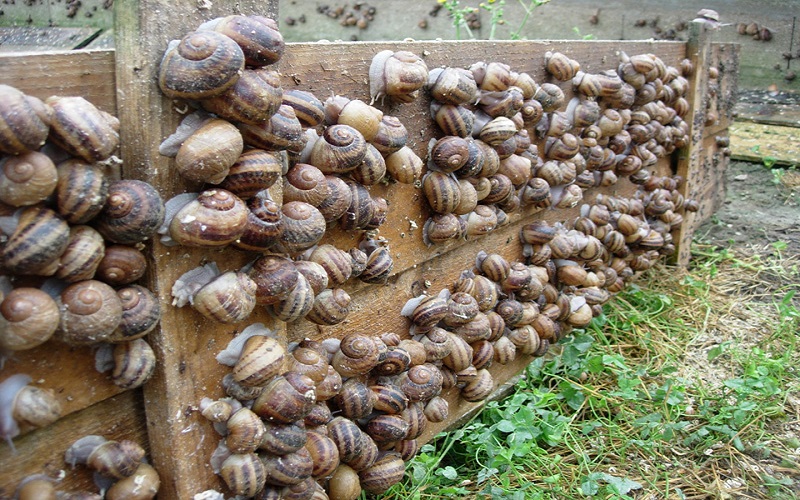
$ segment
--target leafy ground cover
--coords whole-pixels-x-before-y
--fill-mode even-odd
[[[628,499],[788,499],[800,496],[800,380],[796,347],[800,318],[800,259],[786,253],[786,245],[779,241],[764,246],[731,250],[696,243],[691,269],[681,271],[665,266],[655,267],[615,298],[585,331],[577,331],[547,356],[532,363],[506,398],[488,403],[484,411],[465,426],[427,443],[408,467],[407,479],[384,495],[383,499],[460,497],[469,498],[527,499],[615,498]]]

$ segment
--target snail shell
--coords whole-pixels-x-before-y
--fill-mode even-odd
[[[255,399],[252,410],[262,418],[268,421],[290,423],[303,418],[309,413],[316,401],[316,397],[313,380],[304,375],[293,372],[288,372],[283,375],[275,377],[264,387],[264,391]]]
[[[128,341],[140,338],[148,334],[154,329],[161,317],[161,310],[158,298],[151,290],[139,285],[131,285],[117,290],[117,294],[121,301],[123,313],[119,326],[107,340],[108,342]]]
[[[315,478],[325,478],[331,476],[339,465],[340,461],[338,448],[333,440],[325,434],[318,432],[307,432],[307,441],[305,446],[311,457],[313,464],[311,475]]]
[[[23,374],[14,374],[0,382],[0,425],[0,437],[8,441],[12,451],[16,451],[11,440],[20,433],[20,425],[29,425],[35,427],[44,427],[57,420],[61,415],[61,405],[51,391],[28,385],[31,381],[30,376]]]
[[[513,361],[516,356],[516,346],[507,336],[502,336],[494,341],[494,355],[493,359],[499,363],[504,365]]]
[[[398,453],[394,452],[389,452],[376,460],[371,466],[363,470],[358,473],[362,489],[368,493],[377,494],[385,492],[392,486],[400,482],[405,474],[405,463]]]
[[[175,165],[180,175],[191,181],[219,184],[228,174],[230,168],[237,160],[242,153],[244,145],[241,133],[235,126],[225,120],[219,119],[212,119],[207,121],[186,139],[180,147],[175,158]]]
[[[394,97],[401,102],[408,102],[413,99],[414,93],[426,84],[428,77],[428,68],[424,61],[414,53],[407,51],[396,51],[384,50],[374,56],[369,69],[370,95],[373,102],[377,99],[386,96]]]
[[[393,260],[387,247],[379,247],[368,255],[365,269],[359,274],[358,278],[365,283],[385,283],[391,274],[393,267]]]
[[[234,366],[232,372],[234,380],[246,386],[259,386],[263,384],[284,371],[284,364],[286,357],[286,351],[276,339],[262,335],[256,335],[247,339],[238,360]]]
[[[106,160],[114,153],[119,144],[119,122],[117,118],[96,108],[92,103],[81,97],[64,97],[52,96],[45,101],[53,111],[53,118],[50,125],[49,139],[66,152],[90,162]]]
[[[376,133],[370,141],[370,142],[382,155],[387,156],[399,150],[406,145],[408,138],[408,131],[399,118],[384,114],[379,125]]]
[[[240,122],[252,125],[257,125],[266,121],[277,112],[283,101],[283,91],[281,87],[280,76],[278,72],[266,69],[245,69],[234,85],[222,93],[210,98],[200,101],[203,108],[208,111],[228,120]]]
[[[306,277],[312,289],[316,296],[328,288],[329,277],[324,267],[318,263],[306,260],[299,260],[294,263],[297,270]]]
[[[105,252],[103,257],[99,263],[95,273],[96,278],[111,285],[117,286],[131,283],[141,278],[146,270],[147,262],[142,252],[131,246],[119,245],[112,245],[105,248]]]
[[[53,274],[57,268],[57,259],[66,248],[69,238],[69,228],[66,222],[50,209],[35,206],[24,209],[20,215],[18,225],[6,242],[1,254],[4,266],[8,271],[17,274]]]
[[[295,287],[299,279],[299,272],[288,258],[277,255],[265,255],[258,258],[253,265],[250,272],[250,276],[257,285],[256,296],[257,303],[261,305],[273,304],[279,301]]]
[[[565,97],[562,89],[556,85],[548,83],[544,83],[539,87],[532,98],[539,101],[544,112],[548,113],[558,110],[565,103]]]
[[[359,183],[366,186],[378,184],[384,177],[386,173],[386,164],[385,160],[379,151],[371,144],[367,144],[367,151],[362,162],[357,165],[350,173],[351,177]]]
[[[485,369],[479,369],[475,378],[464,385],[461,390],[461,395],[466,401],[473,402],[481,401],[485,399],[491,394],[494,389],[494,382],[490,372]]]
[[[424,410],[424,413],[427,419],[431,422],[442,422],[448,419],[449,411],[449,403],[443,398],[439,396],[436,396],[426,403]]]
[[[223,461],[220,468],[219,474],[223,479],[228,488],[235,494],[251,497],[255,495],[265,487],[266,473],[265,468],[260,458],[254,453],[248,453],[246,454],[232,454]]]
[[[232,414],[226,423],[227,434],[225,438],[225,443],[227,447],[232,453],[237,454],[251,453],[256,451],[264,438],[266,433],[266,429],[264,424],[258,416],[246,407],[242,407]]]
[[[548,51],[545,55],[545,65],[547,72],[551,74],[555,78],[560,81],[566,81],[571,80],[580,69],[580,66],[578,62],[559,52],[552,52]]]
[[[259,67],[269,65],[278,61],[282,56],[285,44],[276,21],[266,17],[255,15],[248,16],[238,15],[233,15],[222,18],[218,18],[201,25],[198,30],[209,29],[224,34],[236,42],[244,54],[246,66]]]
[[[387,414],[385,415],[378,415],[369,420],[365,427],[365,432],[378,444],[397,441],[404,439],[408,431],[409,423],[400,416],[396,415]]]
[[[104,476],[119,479],[133,475],[145,453],[143,448],[135,442],[127,440],[118,441],[108,440],[101,436],[95,435],[88,435],[74,442],[65,453],[65,461],[73,465],[80,464],[85,464]]]
[[[102,234],[105,239],[114,243],[125,244],[131,244],[141,242],[153,236],[164,221],[164,204],[159,194],[153,186],[143,181],[133,180],[121,180],[110,183],[106,203],[102,210],[95,220],[95,228]]]
[[[243,201],[232,193],[223,189],[212,189],[203,192],[194,200],[181,207],[174,216],[169,224],[169,233],[174,241],[185,246],[208,247],[224,246],[238,239],[244,232],[249,211]]]
[[[364,445],[363,433],[357,425],[352,421],[343,417],[334,417],[327,425],[328,435],[334,442],[338,449],[341,462],[350,462],[357,458],[362,452]]]
[[[112,372],[112,382],[116,385],[125,389],[130,389],[140,387],[151,377],[155,370],[156,362],[155,354],[149,344],[143,339],[139,338],[133,340],[115,345],[113,351],[114,366]]]
[[[341,389],[343,383],[341,375],[331,366],[329,366],[328,371],[324,380],[316,385],[317,397],[317,401],[327,401],[337,394]]]
[[[316,167],[312,165],[301,163],[297,163],[289,170],[284,178],[283,189],[283,202],[300,201],[305,202],[316,207],[329,196],[329,187],[326,181],[325,175]]]
[[[403,146],[397,151],[389,155],[385,160],[387,171],[392,178],[398,182],[406,184],[412,184],[421,178],[423,172],[424,164],[417,154],[407,146]]]
[[[331,361],[331,366],[344,377],[351,377],[369,372],[373,368],[378,364],[380,356],[380,350],[378,345],[375,340],[371,337],[355,333],[349,333],[343,337],[340,343],[339,350],[335,352]]]
[[[220,94],[235,84],[244,69],[245,59],[242,50],[236,42],[227,36],[213,31],[196,31],[188,34],[179,42],[170,44],[161,61],[159,71],[159,85],[163,93],[171,98],[194,99],[201,99]]]
[[[120,299],[115,291],[108,285],[96,280],[86,280],[68,286],[61,292],[60,301],[61,319],[57,335],[60,340],[73,345],[80,345],[93,344],[104,341],[113,333],[120,323],[122,316],[122,307]]]
[[[247,221],[243,234],[232,243],[237,247],[245,250],[260,251],[266,251],[278,242],[283,231],[283,218],[280,205],[271,199],[268,190],[262,190],[247,201],[248,212]]]
[[[470,72],[461,68],[449,67],[432,69],[428,75],[428,81],[427,86],[432,98],[442,103],[456,105],[472,103],[476,101],[477,93],[477,85],[474,78]]]
[[[436,171],[429,171],[423,179],[423,190],[430,205],[432,210],[438,213],[452,213],[460,203],[460,199],[461,193],[458,181],[452,177],[444,173]]]
[[[364,229],[368,225],[375,215],[375,205],[367,189],[361,183],[350,181],[346,181],[351,193],[350,200],[350,204],[343,215],[339,220],[340,226],[345,230]]]
[[[382,384],[369,387],[375,396],[374,405],[374,409],[392,415],[401,413],[408,406],[408,398],[399,387],[393,384]]]
[[[58,179],[55,191],[57,211],[67,222],[74,224],[84,224],[96,216],[102,210],[107,198],[109,184],[107,178],[102,169],[78,159],[71,159],[59,164],[57,168]]]
[[[325,219],[318,209],[312,205],[301,201],[291,201],[284,204],[281,209],[283,225],[283,231],[279,240],[279,245],[285,252],[293,254],[311,248],[319,242],[324,235],[326,227]]]
[[[324,133],[314,145],[310,153],[309,162],[326,174],[343,173],[353,170],[362,162],[367,152],[367,144],[363,134],[351,126],[343,124],[336,124],[326,128]]]
[[[396,375],[408,369],[412,362],[411,354],[406,349],[399,347],[389,347],[385,357],[372,371],[372,373],[381,376],[387,376]],[[420,361],[424,362],[424,358]]]
[[[296,286],[280,300],[274,304],[270,305],[268,309],[275,317],[285,322],[294,322],[306,316],[313,306],[314,302],[314,294],[312,289],[304,275],[299,274]]]
[[[318,399],[312,410],[304,419],[303,422],[307,427],[312,428],[325,425],[333,418],[331,410],[325,401],[319,399],[320,388],[318,383],[317,387]]]
[[[334,286],[341,286],[350,276],[352,271],[351,258],[347,253],[329,244],[326,244],[316,247],[308,258],[309,260],[322,266],[325,270],[328,276],[330,284]]]
[[[307,375],[310,378],[315,382],[322,382],[327,375],[329,366],[327,356],[315,349],[310,347],[297,347],[289,358],[289,363],[288,370]]]
[[[193,308],[205,317],[226,324],[241,322],[248,317],[255,307],[256,303],[256,283],[243,272],[228,271],[216,277],[197,291],[191,300]]]
[[[266,428],[258,447],[259,449],[275,455],[284,455],[298,451],[305,446],[308,440],[308,434],[303,426],[296,423],[285,424],[279,423],[267,422],[261,424]]]
[[[452,349],[452,345],[450,340],[450,336],[447,331],[437,327],[434,327],[423,336],[420,342],[425,348],[427,362],[432,362],[440,360],[449,355]]]
[[[3,159],[0,163],[0,201],[16,207],[32,205],[45,200],[55,190],[58,180],[56,168],[50,158],[40,152],[31,152]]]
[[[345,464],[340,464],[336,469],[328,482],[328,492],[330,498],[345,500],[355,500],[360,497],[362,490],[357,472]]]
[[[39,149],[46,141],[52,116],[52,110],[37,98],[27,95],[15,88],[7,85],[0,85],[0,127],[0,151],[7,154],[18,154]]]
[[[155,468],[146,463],[142,462],[138,466],[135,472],[130,476],[122,479],[113,484],[106,493],[107,500],[150,500],[155,497],[160,487],[160,478],[158,473]]]
[[[245,143],[252,147],[268,150],[280,150],[285,149],[297,153],[301,152],[304,148],[308,139],[292,107],[282,104],[276,113],[271,116],[268,121],[258,125],[240,124],[238,126]]]
[[[79,225],[70,227],[70,235],[67,246],[59,258],[59,267],[55,274],[56,277],[70,283],[93,278],[97,268],[104,256],[105,250],[103,239],[99,232],[89,226]]]
[[[459,372],[465,369],[471,365],[473,356],[473,349],[464,339],[457,335],[451,333],[451,352],[442,360],[445,366],[449,368],[455,372]]]
[[[352,204],[352,192],[349,184],[339,176],[333,175],[325,175],[325,181],[328,187],[328,195],[317,207],[320,211],[327,222],[331,223],[341,218]]]
[[[444,134],[450,136],[454,136],[467,137],[473,134],[473,130],[475,123],[475,117],[472,111],[461,105],[431,103],[431,114],[434,119]]]
[[[0,305],[0,323],[2,327],[0,335],[0,350],[8,350],[12,351],[30,349],[47,341],[55,332],[59,322],[59,312],[57,303],[46,293],[36,288],[20,287],[8,292]]]
[[[481,128],[479,134],[480,139],[491,146],[498,146],[498,145],[514,136],[517,132],[516,124],[511,119],[502,116],[492,119]]]
[[[348,125],[359,131],[363,136],[366,141],[371,141],[377,133],[383,116],[381,111],[358,99],[350,99],[336,95],[326,100],[324,105],[325,111],[325,120],[328,125],[340,124],[344,125]]]
[[[426,401],[439,394],[442,388],[443,378],[440,369],[430,363],[413,366],[399,376],[397,382],[398,387],[402,390],[411,401]]]
[[[314,300],[314,304],[312,308],[305,317],[316,324],[325,325],[333,325],[338,324],[345,320],[350,310],[350,297],[345,290],[337,288],[338,289],[327,289],[316,295]]]
[[[305,127],[315,127],[323,122],[325,116],[323,103],[311,92],[294,89],[283,91],[282,103],[292,107],[295,111],[296,116]]]
[[[351,378],[346,380],[338,394],[334,396],[333,400],[340,411],[342,416],[354,421],[366,417],[372,413],[376,395],[365,384],[356,378]]]

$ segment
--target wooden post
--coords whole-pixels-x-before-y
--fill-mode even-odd
[[[186,268],[201,265],[210,253],[192,249],[174,250],[154,242],[151,248],[149,285],[165,306],[159,331],[151,334],[150,340],[159,360],[156,372],[144,391],[152,459],[160,472],[162,485],[159,494],[165,498],[191,498],[195,493],[208,489],[222,490],[218,477],[210,471],[209,458],[217,443],[216,436],[208,435],[189,418],[203,396],[223,396],[220,387],[206,387],[203,381],[212,373],[218,381],[225,374],[225,367],[213,362],[213,354],[225,347],[217,345],[216,330],[206,327],[190,312],[169,306],[171,286]],[[159,63],[170,39],[182,38],[189,29],[215,17],[237,14],[258,14],[277,18],[278,0],[264,2],[259,0],[199,2],[191,1],[175,2],[167,0],[122,0],[115,3],[117,109],[121,125],[121,152],[125,177],[144,179],[155,185],[165,199],[181,192],[198,190],[200,186],[187,184],[173,171],[172,159],[159,155],[158,147],[162,140],[174,132],[181,116],[173,110],[174,104],[160,92],[156,81]],[[232,265],[245,258],[243,254],[225,258]],[[261,315],[252,320],[272,324],[265,311]],[[230,328],[230,337],[237,331]]]
[[[680,154],[676,173],[686,179],[680,191],[686,197],[691,196],[697,189],[699,171],[703,165],[702,148],[703,140],[705,135],[706,111],[708,105],[709,61],[711,47],[709,30],[704,22],[693,22],[690,26],[690,35],[686,50],[686,56],[693,63],[694,73],[690,80],[690,86],[687,98],[690,106],[687,122],[689,126],[689,143]],[[691,256],[691,246],[695,215],[688,212],[684,216],[684,223],[675,239],[677,249],[676,256],[676,263],[680,266],[686,266]]]

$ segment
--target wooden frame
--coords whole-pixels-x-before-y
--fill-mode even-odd
[[[53,425],[17,439],[18,455],[12,455],[7,447],[0,447],[0,496],[13,494],[13,486],[27,473],[64,469],[59,459],[70,442],[88,433],[123,436],[145,443],[162,478],[161,498],[187,498],[206,489],[225,490],[207,462],[218,440],[211,426],[196,410],[201,398],[222,396],[219,382],[228,369],[216,363],[214,357],[243,326],[210,325],[194,311],[166,306],[159,331],[149,337],[159,360],[156,376],[141,390],[122,392],[105,375],[94,372],[91,350],[44,347],[20,354],[0,372],[0,378],[16,371],[35,371],[43,386],[55,388],[69,415]],[[590,72],[616,68],[619,53],[653,53],[675,67],[687,56],[696,64],[691,93],[692,140],[690,146],[672,159],[661,160],[655,170],[664,175],[676,171],[686,178],[685,195],[701,200],[701,212],[688,219],[680,235],[679,262],[686,263],[692,231],[722,203],[725,157],[714,138],[726,134],[733,106],[725,99],[735,92],[736,47],[729,45],[711,45],[698,27],[694,43],[659,42],[545,41],[489,42],[311,43],[291,44],[277,67],[283,75],[284,88],[308,89],[323,98],[335,94],[368,100],[367,70],[373,55],[382,49],[409,50],[423,56],[430,68],[442,65],[465,66],[485,58],[507,63],[515,70],[529,72],[537,82],[548,81],[542,63],[545,50],[558,50],[579,61]],[[150,180],[165,198],[200,187],[179,179],[172,170],[172,160],[158,154],[158,144],[175,129],[181,118],[174,103],[160,93],[154,79],[166,42],[203,20],[228,13],[225,2],[215,2],[210,12],[168,1],[117,1],[117,50],[0,56],[0,80],[40,97],[78,94],[121,118],[123,176]],[[349,331],[409,333],[407,321],[398,314],[401,307],[424,283],[433,292],[450,286],[462,269],[469,268],[480,248],[490,249],[517,261],[522,255],[517,235],[521,225],[532,220],[569,221],[577,217],[577,209],[515,213],[507,226],[480,239],[429,247],[422,242],[421,229],[428,214],[417,186],[393,184],[371,187],[371,193],[388,199],[391,211],[379,234],[389,240],[395,267],[387,286],[347,282],[345,288],[353,298],[354,310],[342,326],[320,327],[304,320],[287,326],[271,318],[264,310],[254,314],[248,322],[262,321],[276,329],[285,341],[343,335]],[[147,280],[164,305],[169,304],[171,285],[181,273],[206,261],[216,260],[224,270],[239,268],[252,256],[234,250],[210,251],[153,244],[149,246],[151,262]],[[386,113],[398,116],[409,129],[412,148],[424,158],[429,139],[435,135],[427,109],[428,101],[424,96],[412,104],[381,107]],[[450,391],[451,419],[430,426],[423,439],[428,439],[481,404],[466,402]],[[491,369],[497,386],[524,369],[531,358],[522,357],[513,363]],[[90,478],[86,472],[66,470],[65,489],[90,488]],[[635,188],[627,179],[610,188],[587,190],[585,200],[601,194],[630,194]],[[357,245],[359,235],[340,232],[325,238],[343,249]],[[255,1],[236,3],[243,13],[259,12]],[[718,66],[720,77],[709,85],[708,67]],[[716,122],[704,120],[709,108],[717,114]],[[570,94],[570,83],[561,85]]]

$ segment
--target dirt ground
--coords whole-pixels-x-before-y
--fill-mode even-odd
[[[800,172],[793,169],[770,169],[761,164],[732,161],[726,175],[726,199],[722,208],[696,232],[696,239],[723,247],[746,247],[750,246],[763,247],[770,245],[789,255],[800,255]],[[779,241],[785,243],[785,250]]]

